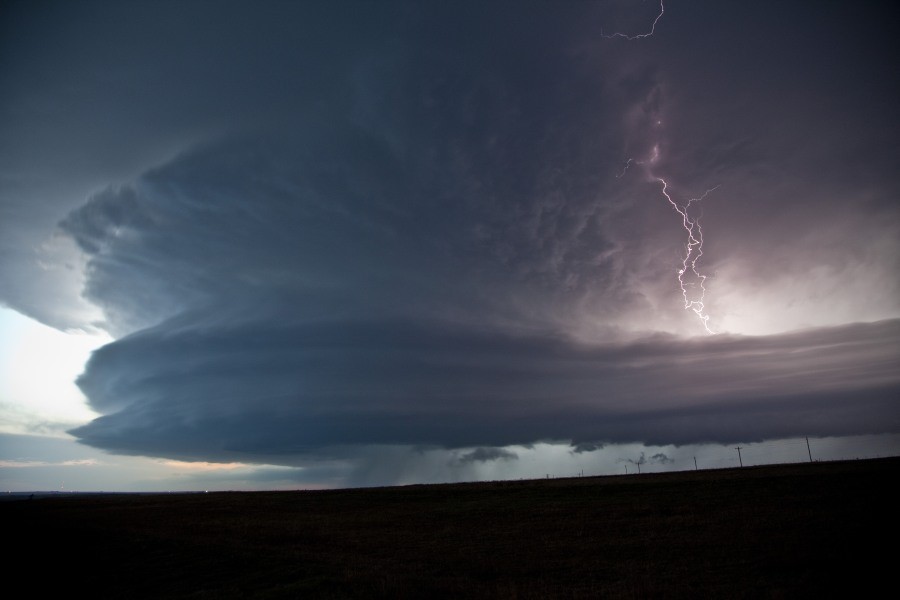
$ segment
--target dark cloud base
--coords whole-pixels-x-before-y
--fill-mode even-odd
[[[671,338],[595,347],[564,340],[469,332],[436,325],[400,323],[334,323],[265,332],[258,328],[223,333],[144,331],[96,351],[79,383],[96,408],[109,414],[71,432],[85,443],[116,452],[196,460],[294,464],[350,446],[395,445],[454,448],[496,447],[537,442],[683,444],[709,442],[732,443],[801,436],[829,436],[900,431],[900,381],[895,361],[900,352],[900,320],[757,338],[729,337],[683,340]]]

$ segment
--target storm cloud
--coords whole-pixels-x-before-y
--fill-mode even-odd
[[[180,459],[288,462],[296,455],[323,454],[332,446],[369,444],[457,447],[521,445],[536,441],[603,441],[669,444],[771,439],[801,435],[831,435],[890,432],[898,426],[895,404],[900,382],[893,354],[900,343],[900,321],[848,326],[760,338],[726,337],[687,341],[671,338],[607,346],[588,346],[563,339],[467,330],[457,324],[345,321],[310,325],[224,329],[146,330],[97,350],[79,384],[103,417],[72,432],[88,443],[128,454],[160,454]]]
[[[354,444],[461,447],[525,444],[537,441],[688,443],[891,431],[897,424],[892,398],[896,396],[897,321],[850,325],[762,337],[681,338],[671,334],[630,332],[622,305],[628,297],[664,304],[624,276],[631,260],[650,260],[636,243],[632,254],[606,250],[627,243],[577,224],[569,239],[553,228],[554,243],[610,255],[583,270],[578,252],[564,253],[548,268],[542,258],[526,259],[536,238],[522,235],[515,217],[498,223],[485,242],[478,230],[486,212],[464,201],[435,208],[425,182],[416,189],[416,169],[392,160],[390,152],[361,133],[346,133],[349,138],[301,144],[240,139],[197,150],[149,173],[130,186],[106,189],[60,223],[90,258],[87,298],[103,308],[111,326],[130,334],[96,352],[78,383],[102,418],[73,431],[82,441],[119,452],[198,460],[239,460],[286,464]],[[605,313],[606,333],[584,336],[586,298],[609,308],[590,312],[594,323]],[[591,275],[563,294],[558,279],[569,269]],[[355,185],[371,171],[376,185]],[[491,244],[503,244],[509,254],[499,257]],[[352,151],[362,144],[371,151],[360,155]]]
[[[512,447],[551,441],[585,454],[612,442],[664,445],[746,442],[797,436],[836,436],[900,432],[900,223],[895,78],[887,60],[892,39],[875,4],[858,7],[772,7],[701,2],[668,7],[653,36],[635,40],[603,37],[620,29],[637,31],[655,16],[656,3],[627,3],[466,2],[443,6],[408,3],[221,3],[212,15],[206,3],[176,5],[93,5],[115,28],[78,9],[60,10],[36,29],[56,34],[60,45],[39,50],[17,33],[4,43],[26,59],[4,58],[4,107],[21,117],[0,145],[11,166],[3,181],[4,212],[22,217],[0,220],[0,296],[5,304],[59,328],[102,328],[117,339],[94,353],[77,383],[100,417],[71,431],[84,444],[118,453],[190,460],[300,466],[398,447],[414,452],[446,448],[463,465],[513,460]],[[690,210],[703,225],[706,307],[714,337],[685,306],[678,279],[688,239],[681,217],[663,195],[662,180],[679,206],[710,192]],[[42,86],[68,94],[39,108],[29,100]],[[19,6],[9,11],[20,23],[36,17]],[[67,49],[68,76],[53,68]],[[73,148],[49,144],[61,137]]]

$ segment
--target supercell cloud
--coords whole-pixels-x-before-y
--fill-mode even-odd
[[[895,82],[877,8],[825,6],[813,16],[795,8],[672,2],[651,38],[607,39],[600,32],[625,23],[632,3],[464,3],[445,8],[403,2],[387,4],[224,4],[208,15],[202,2],[130,13],[114,5],[93,5],[118,23],[110,30],[91,14],[69,14],[85,33],[77,39],[62,19],[52,27],[76,48],[69,67],[79,86],[45,68],[52,50],[12,66],[47,75],[44,85],[72,93],[72,121],[51,105],[42,140],[64,123],[94,180],[80,179],[70,197],[51,167],[70,150],[49,147],[39,176],[55,205],[54,234],[15,192],[23,173],[4,177],[6,206],[18,206],[25,233],[69,249],[66,284],[28,276],[28,255],[5,252],[3,302],[57,326],[102,326],[118,339],[94,353],[78,383],[100,417],[72,431],[82,442],[111,452],[189,460],[299,465],[376,446],[453,449],[460,464],[517,460],[508,446],[560,441],[583,453],[610,443],[684,444],[899,432],[900,381],[900,221]],[[648,171],[655,147],[654,169],[681,203],[719,185],[701,204],[712,337],[684,306],[676,275],[685,249],[684,228]],[[5,105],[35,117],[22,83],[4,94]],[[103,316],[77,322],[85,303]]]

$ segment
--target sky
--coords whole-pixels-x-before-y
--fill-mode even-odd
[[[11,490],[291,489],[615,473],[805,460],[897,455],[900,450],[900,170],[894,7],[881,2],[537,1],[450,2],[37,1],[4,3],[0,13],[0,489]]]

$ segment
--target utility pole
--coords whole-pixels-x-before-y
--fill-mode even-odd
[[[740,465],[742,468],[743,464],[742,466],[741,451],[742,447],[736,447],[737,452],[738,450],[739,460]]]
[[[812,455],[811,457],[811,452],[809,442],[808,435],[806,438],[806,443],[807,445],[810,462],[813,462]]]
[[[694,459],[695,467],[695,471],[698,470],[697,461],[695,456],[692,458]]]

